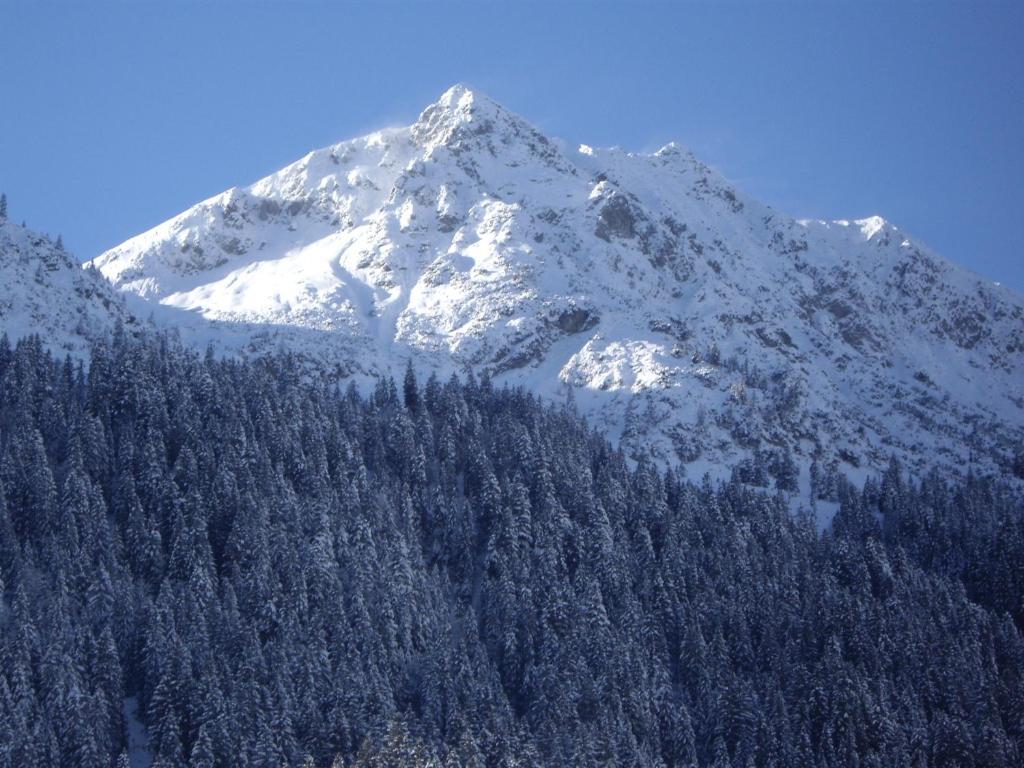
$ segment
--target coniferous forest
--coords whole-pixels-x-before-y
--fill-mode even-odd
[[[198,355],[161,336],[130,338],[121,332],[83,363],[51,358],[37,337],[0,347],[0,766],[128,766],[128,732],[143,732],[154,766],[698,766],[759,768],[1018,766],[1024,763],[1024,509],[1019,493],[991,478],[906,477],[897,465],[859,489],[840,481],[832,490],[841,505],[831,529],[820,535],[810,514],[794,515],[786,498],[737,477],[720,485],[627,459],[565,406],[551,406],[520,390],[496,389],[485,379],[384,381],[366,395],[302,376],[287,355],[250,363]]]

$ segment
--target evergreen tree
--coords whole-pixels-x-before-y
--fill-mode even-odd
[[[420,396],[414,370],[412,366],[411,357],[407,364],[403,382],[404,404],[407,409],[412,412],[418,411],[419,407]]]
[[[737,469],[732,483],[691,482],[643,457],[633,466],[566,407],[548,405],[522,390],[495,389],[489,379],[429,379],[422,391],[408,366],[400,400],[394,381],[382,380],[370,397],[305,380],[287,355],[249,363],[196,355],[164,337],[138,338],[122,331],[94,349],[87,367],[51,358],[37,338],[0,343],[0,766],[126,764],[125,698],[136,697],[156,766],[295,765],[626,765],[649,766],[1020,765],[1024,756],[1024,503],[1016,487],[992,478],[908,478],[898,465],[857,489],[828,468],[814,467],[814,491],[840,501],[833,527],[822,536],[773,491],[791,480],[791,458],[764,448]]]

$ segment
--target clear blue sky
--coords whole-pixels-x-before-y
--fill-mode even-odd
[[[1024,3],[734,3],[574,2],[240,3],[49,3],[0,1],[0,187],[10,198],[11,217],[53,234],[62,233],[68,247],[85,259],[232,185],[247,184],[317,147],[391,124],[411,122],[422,108],[457,80],[477,87],[547,131],[570,141],[647,150],[678,139],[750,193],[791,214],[819,218],[853,218],[879,213],[954,260],[1022,290],[1024,281]]]

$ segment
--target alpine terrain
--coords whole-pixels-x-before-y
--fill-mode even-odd
[[[481,94],[459,85],[448,90],[409,127],[387,130],[322,149],[246,188],[233,188],[97,257],[92,263],[121,290],[213,322],[189,326],[195,339],[225,348],[265,351],[284,346],[357,378],[403,369],[408,359],[441,373],[472,370],[559,400],[573,396],[581,411],[636,455],[650,448],[662,461],[685,463],[693,476],[745,462],[767,468],[781,487],[793,487],[812,462],[853,475],[884,467],[893,454],[917,469],[935,466],[1007,469],[1024,432],[1024,297],[944,260],[882,218],[832,222],[795,220],[743,194],[686,150],[672,143],[653,154],[566,146]]]
[[[18,225],[0,214],[0,331],[13,339],[33,334],[39,335],[54,352],[82,356],[92,342],[108,338],[119,322],[128,327],[140,325],[127,308],[125,299],[95,269],[84,269],[64,248],[59,238],[55,241],[44,235]]]
[[[322,149],[248,188],[227,191],[82,266],[56,241],[10,222],[0,194],[0,768],[846,768],[1012,768],[1024,758],[1024,298],[943,260],[883,220],[801,223],[748,198],[675,144],[650,155],[564,146],[485,97],[457,85],[411,125]]]

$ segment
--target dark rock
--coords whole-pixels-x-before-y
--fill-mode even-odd
[[[260,220],[265,221],[279,214],[281,209],[280,204],[274,200],[265,198],[261,200],[257,209],[257,215]]]
[[[616,195],[605,201],[598,214],[598,222],[595,231],[596,236],[610,243],[612,237],[631,239],[635,236],[637,218],[626,198]]]
[[[595,326],[599,321],[599,316],[589,310],[580,308],[563,311],[556,319],[556,324],[563,332],[571,334],[578,333],[589,329]]]

